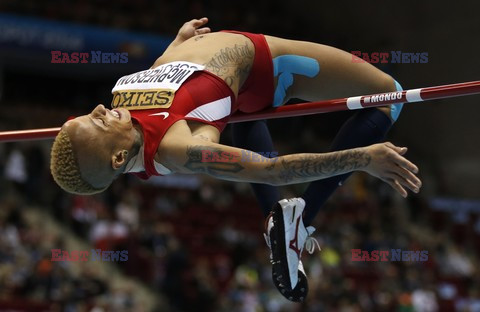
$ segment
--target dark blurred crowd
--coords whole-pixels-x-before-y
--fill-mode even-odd
[[[5,0],[0,3],[0,11],[30,16],[73,22],[81,24],[94,25],[119,29],[166,35],[175,35],[181,25],[186,21],[195,17],[199,18],[208,15],[215,29],[227,28],[280,33],[288,34],[293,32],[293,28],[301,26],[305,22],[293,17],[279,21],[275,19],[275,13],[287,12],[289,3],[278,0],[274,6],[268,1],[258,2],[253,6],[247,2],[238,1],[234,2],[228,2],[216,0],[202,1],[164,1],[142,0],[135,1],[123,0],[115,1],[114,5],[108,1],[93,1],[77,0],[73,1],[51,0],[40,1],[30,0]],[[264,25],[272,25],[266,30]]]
[[[146,184],[128,176],[120,178],[103,194],[89,197],[68,195],[58,190],[49,177],[46,154],[48,144],[13,145],[2,145],[2,185],[0,217],[0,292],[2,301],[29,300],[40,306],[53,302],[65,311],[74,311],[80,307],[88,311],[134,311],[135,289],[116,288],[90,268],[77,273],[70,270],[68,262],[51,263],[51,248],[65,248],[61,237],[52,235],[47,228],[26,222],[24,205],[39,205],[92,247],[104,250],[128,250],[128,261],[115,264],[127,276],[137,278],[155,292],[166,298],[170,306],[169,311],[382,311],[480,311],[480,273],[478,266],[480,247],[480,216],[471,212],[459,220],[449,212],[433,210],[422,197],[415,196],[408,200],[401,199],[387,186],[367,176],[356,174],[333,197],[321,211],[313,224],[318,229],[314,234],[323,250],[303,256],[309,280],[310,291],[307,301],[301,305],[290,303],[279,294],[272,284],[268,250],[262,236],[263,219],[247,184],[222,183],[208,179],[201,179],[196,190]],[[427,250],[428,261],[352,261],[352,249],[372,250]],[[27,162],[32,149],[44,160],[31,171]],[[291,195],[300,189],[288,189]]]
[[[73,264],[66,261],[52,262],[52,249],[69,250],[62,234],[49,227],[40,214],[32,213],[32,209],[51,211],[52,207],[44,202],[52,198],[52,185],[48,175],[47,158],[38,145],[18,146],[11,144],[3,144],[0,148],[0,167],[2,174],[0,181],[0,311],[143,311],[134,307],[142,307],[136,300],[130,285],[113,285],[99,267]],[[69,224],[60,222],[60,226]]]

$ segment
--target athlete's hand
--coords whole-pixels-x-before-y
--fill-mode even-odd
[[[211,29],[208,27],[201,27],[204,26],[207,22],[208,24],[208,18],[204,17],[199,19],[194,19],[185,23],[180,29],[177,35],[177,39],[183,42],[184,41],[188,39],[197,35],[206,34],[211,32]]]
[[[407,147],[398,147],[389,142],[369,146],[365,148],[367,153],[371,158],[369,165],[363,170],[368,173],[382,180],[390,185],[404,197],[407,196],[407,188],[416,193],[418,193],[422,184],[420,180],[416,175],[418,172],[418,167],[404,157],[403,156],[407,151]]]

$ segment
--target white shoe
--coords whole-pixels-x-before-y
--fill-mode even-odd
[[[292,301],[303,301],[308,293],[308,281],[300,258],[305,247],[309,253],[313,253],[316,245],[320,248],[317,241],[310,236],[315,230],[314,226],[305,227],[303,223],[302,216],[305,205],[305,201],[301,198],[294,198],[290,199],[284,199],[275,204],[270,215],[266,221],[266,226],[267,234],[264,234],[267,244],[271,248],[272,274],[274,282],[279,291],[288,299]]]

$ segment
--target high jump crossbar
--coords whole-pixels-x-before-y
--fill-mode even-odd
[[[398,103],[410,103],[476,94],[480,94],[480,81],[471,81],[469,82],[459,83],[415,89],[374,94],[368,95],[321,101],[286,105],[274,108],[269,108],[258,112],[250,113],[242,113],[238,112],[230,117],[229,123],[234,123],[258,120],[300,116],[339,111],[346,110],[353,110],[381,106]],[[60,126],[53,128],[48,128],[24,130],[8,131],[0,132],[0,142],[7,142],[32,140],[51,139],[55,137],[60,130]]]

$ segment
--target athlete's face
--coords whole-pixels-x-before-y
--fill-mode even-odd
[[[134,143],[136,135],[136,131],[132,124],[130,112],[125,109],[119,109],[111,110],[107,109],[102,105],[98,105],[90,114],[78,117],[67,122],[63,126],[67,131],[72,142],[83,178],[95,187],[103,187],[111,183],[114,177],[120,173],[122,168],[126,163],[128,155],[124,151],[130,151]]]
[[[81,124],[86,129],[92,133],[105,136],[112,135],[121,137],[125,135],[125,133],[132,129],[132,125],[130,112],[123,108],[111,110],[107,109],[101,103],[94,108],[90,114],[73,119]]]

